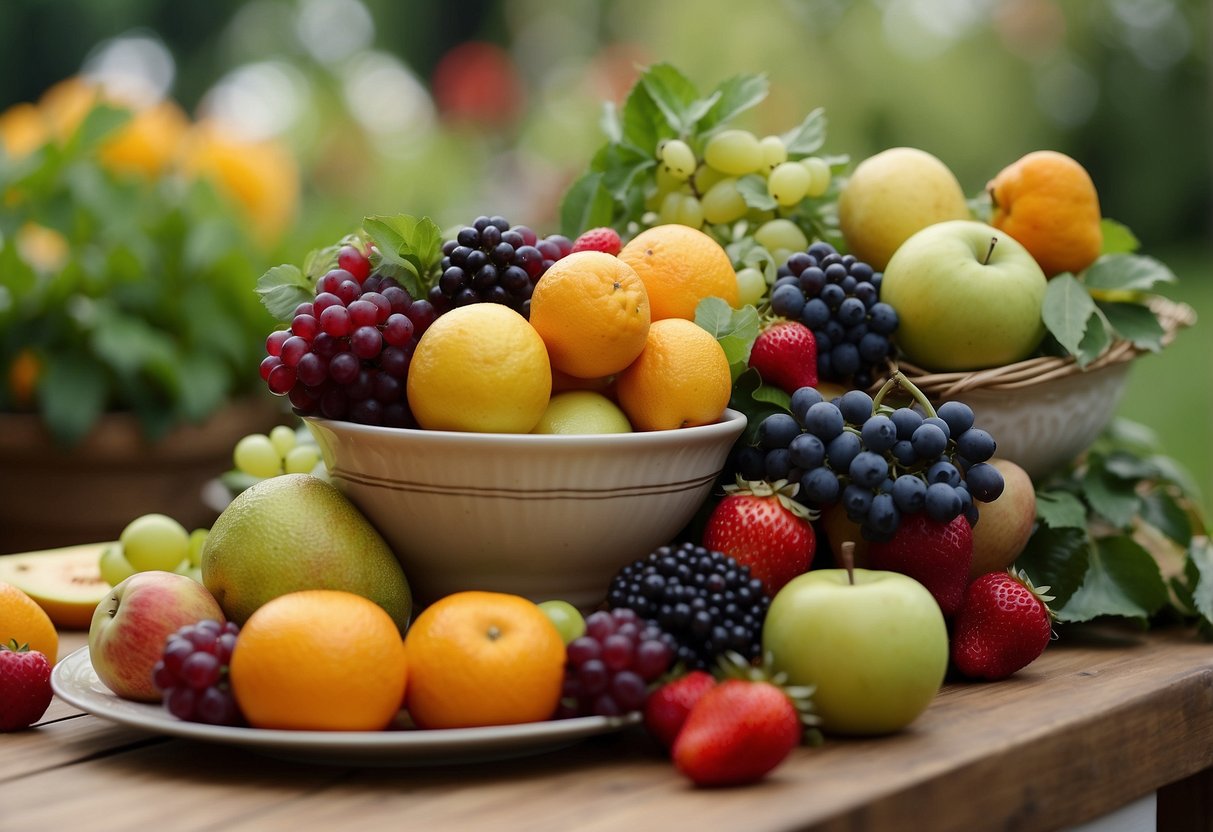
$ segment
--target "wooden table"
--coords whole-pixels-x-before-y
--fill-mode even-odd
[[[653,830],[1043,830],[1062,829],[1104,815],[1156,791],[1159,830],[1213,830],[1213,647],[1184,630],[1142,634],[1090,630],[1068,635],[1012,680],[993,684],[949,684],[912,728],[897,736],[865,740],[829,740],[821,749],[801,748],[765,781],[745,788],[697,790],[680,777],[639,728],[599,737],[548,754],[508,761],[429,768],[357,768],[284,762],[239,748],[150,735],[93,717],[56,700],[36,729],[0,737],[0,830],[135,830],[468,829],[630,832]],[[62,655],[84,643],[83,633],[65,633]]]

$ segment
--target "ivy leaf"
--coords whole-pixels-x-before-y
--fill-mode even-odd
[[[694,114],[695,106],[699,96],[698,91],[690,80],[671,64],[659,63],[648,68],[639,79],[644,88],[671,128],[679,135],[688,132],[702,113]]]
[[[779,205],[769,193],[766,180],[762,177],[752,173],[737,180],[737,188],[749,208],[759,211],[767,211],[776,209]]]
[[[1132,254],[1110,254],[1102,256],[1084,272],[1084,281],[1089,288],[1110,291],[1149,291],[1160,283],[1177,283],[1177,277],[1166,265],[1151,257]]]
[[[799,158],[813,154],[824,145],[827,122],[823,108],[819,107],[811,111],[798,126],[785,133],[781,137],[786,147],[789,158]]]
[[[1051,529],[1087,529],[1087,509],[1079,498],[1069,492],[1061,491],[1036,491],[1036,503],[1037,517]]]
[[[45,370],[38,384],[38,392],[42,413],[47,427],[57,442],[66,445],[75,444],[84,437],[106,406],[107,375],[103,366],[92,356],[75,352],[49,353]]]
[[[1094,302],[1082,284],[1071,274],[1066,273],[1055,276],[1048,282],[1043,306],[1042,317],[1047,329],[1070,354],[1078,355],[1091,318],[1097,314]]]
[[[604,173],[590,171],[584,174],[566,191],[560,206],[560,225],[562,234],[572,239],[588,228],[611,225],[613,220],[614,199],[603,183]]]
[[[747,367],[750,351],[760,329],[760,319],[756,308],[747,305],[735,310],[722,299],[709,296],[698,303],[696,310],[695,323],[713,335],[721,345],[729,361],[732,380],[736,380]]]
[[[708,133],[716,126],[725,124],[741,113],[757,105],[767,97],[770,83],[764,74],[742,74],[727,79],[718,86],[714,93],[714,100],[711,106],[699,120],[698,125],[701,132]]]
[[[419,218],[408,215],[365,217],[363,221],[363,229],[376,244],[383,263],[389,266],[411,296],[418,298],[425,296],[429,288],[429,273],[441,258],[442,231],[428,216]]]
[[[1103,517],[1110,523],[1120,529],[1128,529],[1139,510],[1141,501],[1135,490],[1135,483],[1120,478],[1108,472],[1105,461],[1098,457],[1092,457],[1090,465],[1082,480],[1084,492],[1091,509]]]
[[[1100,224],[1102,235],[1102,241],[1101,254],[1132,253],[1140,247],[1140,242],[1127,226],[1115,220],[1108,218],[1102,218]]]
[[[1025,548],[1015,562],[1016,567],[1024,570],[1036,586],[1047,585],[1055,599],[1054,608],[1062,607],[1082,584],[1088,568],[1089,541],[1085,528],[1069,527],[1056,529],[1043,524],[1034,531]]]
[[[1113,331],[1120,337],[1133,343],[1136,347],[1156,352],[1161,350],[1164,330],[1154,313],[1146,306],[1134,303],[1108,302],[1099,302],[1098,306]]]
[[[279,322],[288,322],[292,319],[294,310],[299,304],[314,298],[314,288],[298,267],[290,264],[283,264],[269,269],[258,279],[255,290],[268,312]]]
[[[738,441],[744,444],[755,444],[759,423],[768,416],[777,413],[790,413],[790,396],[781,389],[763,384],[757,371],[751,368],[742,372],[735,381],[729,405],[732,409],[740,411],[747,416],[747,426],[743,435]]]
[[[1082,586],[1058,612],[1059,620],[1071,622],[1087,621],[1100,616],[1115,616],[1146,620],[1169,602],[1169,595],[1157,563],[1147,550],[1125,535],[1096,540],[1092,549],[1087,573]]]

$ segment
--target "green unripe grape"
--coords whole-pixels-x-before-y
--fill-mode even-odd
[[[704,220],[704,214],[700,200],[692,195],[684,195],[679,205],[676,222],[698,229],[702,227]]]
[[[767,183],[768,191],[778,204],[785,207],[794,205],[802,200],[807,194],[812,176],[806,167],[796,162],[782,162],[769,175]]]
[[[715,224],[731,223],[739,219],[745,214],[747,207],[744,199],[737,186],[737,179],[729,178],[718,182],[705,193],[702,199],[702,205],[704,218],[708,223]]]
[[[800,160],[800,165],[804,167],[810,176],[810,181],[806,191],[806,196],[813,198],[820,197],[828,191],[832,178],[832,174],[829,166],[822,158],[810,156]]]
[[[286,474],[310,473],[319,461],[320,457],[318,448],[312,445],[305,444],[294,447],[287,455],[284,462],[284,469]]]
[[[658,211],[659,221],[663,224],[670,224],[677,223],[677,219],[681,206],[682,194],[678,192],[672,192],[665,195],[662,200],[661,205]]]
[[[787,150],[782,138],[776,135],[769,135],[760,140],[763,163],[767,170],[773,170],[787,160]]]
[[[659,147],[658,154],[661,161],[671,176],[680,181],[684,181],[692,175],[696,167],[696,158],[690,147],[686,142],[676,139],[672,139],[662,143]]]
[[[549,600],[538,604],[539,608],[545,613],[552,622],[566,645],[585,634],[586,626],[584,618],[579,610],[567,601],[559,600]]]
[[[236,468],[245,473],[258,478],[268,478],[282,474],[282,458],[268,436],[261,434],[252,434],[244,437],[237,442],[233,452],[233,458]]]
[[[200,566],[192,565],[187,562],[183,562],[173,571],[178,574],[191,578],[201,585],[203,583],[203,579]]]
[[[770,253],[782,249],[792,252],[807,249],[808,241],[803,231],[793,221],[782,218],[776,218],[763,223],[754,233],[754,239]]]
[[[663,164],[656,167],[655,179],[658,195],[663,196],[667,193],[678,190],[684,185],[685,179],[681,180],[675,177],[666,166]]]
[[[130,522],[120,535],[123,556],[135,571],[146,571],[155,570],[172,571],[189,557],[189,534],[181,524],[166,515],[153,513],[141,516]]]
[[[115,543],[105,547],[99,558],[99,570],[101,578],[113,587],[135,573],[135,570],[125,558],[120,544]]]
[[[783,265],[790,257],[795,252],[785,248],[778,248],[770,252],[772,260],[777,267]]]
[[[726,175],[706,164],[698,168],[692,179],[696,191],[700,194],[704,194],[719,182],[726,178]]]
[[[704,150],[705,162],[724,173],[734,176],[740,176],[754,172],[760,169],[763,163],[763,153],[758,139],[750,131],[731,129],[716,134],[709,139]]]
[[[741,305],[748,305],[757,306],[761,301],[767,290],[767,285],[762,271],[753,267],[747,267],[737,271],[737,277],[739,293],[739,301]]]
[[[295,447],[297,440],[296,431],[289,427],[284,425],[280,425],[274,427],[269,434],[269,440],[280,457],[285,457],[290,450]]]
[[[189,538],[189,551],[188,560],[190,565],[195,566],[200,566],[203,546],[210,531],[202,527],[191,531]]]

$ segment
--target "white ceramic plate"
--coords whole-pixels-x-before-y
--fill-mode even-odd
[[[413,766],[476,762],[535,754],[570,745],[587,737],[616,731],[640,721],[639,713],[617,718],[585,717],[528,724],[482,728],[356,732],[288,731],[205,725],[176,719],[159,705],[139,703],[120,699],[101,683],[91,665],[87,647],[82,647],[60,660],[52,671],[52,688],[66,702],[100,718],[155,733],[203,741],[243,746],[270,756],[308,762],[348,765]]]

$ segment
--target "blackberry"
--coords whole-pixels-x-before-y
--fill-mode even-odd
[[[569,253],[573,244],[561,235],[540,239],[533,230],[525,226],[511,226],[505,218],[498,216],[479,216],[471,225],[460,228],[454,239],[445,241],[442,248],[441,275],[430,291],[429,300],[440,311],[479,302],[502,303],[529,318],[530,297],[538,280],[553,263]]]
[[[720,655],[731,649],[751,661],[761,655],[761,633],[769,602],[761,580],[751,576],[749,569],[724,553],[689,543],[661,546],[648,556],[624,567],[613,579],[608,588],[607,601],[611,608],[631,608],[642,618],[653,621],[677,642],[675,661],[680,662],[688,669],[713,669]]]

